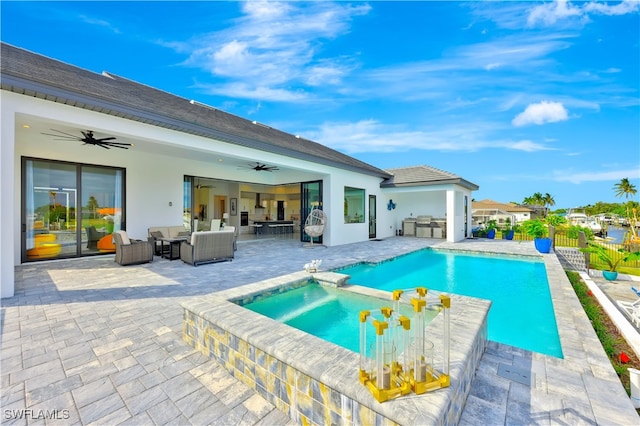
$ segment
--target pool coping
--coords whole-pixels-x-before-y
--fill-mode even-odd
[[[379,404],[359,381],[359,354],[328,342],[243,308],[230,300],[251,300],[257,295],[283,288],[295,287],[315,279],[323,280],[340,274],[323,272],[318,274],[298,272],[227,290],[181,303],[185,313],[183,339],[201,352],[215,359],[236,377],[266,398],[300,424],[307,422],[318,424],[337,423],[366,424],[456,424],[459,420],[478,365],[486,347],[486,322],[490,301],[453,294],[451,305],[451,357],[450,367],[451,387],[422,395],[409,395]],[[430,339],[437,345],[442,339],[440,315],[428,327]],[[351,291],[366,293],[374,297],[386,294],[390,301],[390,292],[349,285]]]

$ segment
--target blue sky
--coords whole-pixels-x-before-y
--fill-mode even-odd
[[[481,187],[473,198],[520,202],[535,192],[552,194],[557,207],[574,207],[603,202],[624,202],[615,196],[613,186],[625,177],[640,189],[640,3],[636,0],[619,2],[417,2],[292,2],[1,2],[1,38],[6,42],[96,72],[106,71],[314,140],[381,168],[426,164],[457,174]]]

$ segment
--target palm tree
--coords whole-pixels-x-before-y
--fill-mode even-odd
[[[615,194],[618,198],[624,195],[626,200],[630,195],[632,196],[636,194],[637,190],[635,186],[630,182],[628,178],[622,178],[620,182],[614,185]]]
[[[527,197],[523,200],[523,204],[530,206],[539,206],[543,207],[543,217],[546,217],[546,210],[547,212],[546,205],[547,201],[546,197],[542,195],[543,194],[539,192],[535,192],[531,197]],[[550,200],[554,203],[553,199],[547,192],[546,196],[548,196]]]
[[[537,192],[533,194],[532,198],[535,200],[535,204],[544,206],[544,197],[541,192]]]
[[[547,206],[553,206],[555,205],[555,201],[553,197],[548,193],[546,193],[543,198],[544,205]]]

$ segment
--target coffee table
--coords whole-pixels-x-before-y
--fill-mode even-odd
[[[161,256],[169,260],[175,260],[180,258],[180,246],[183,241],[187,241],[187,237],[177,237],[175,238],[157,238],[161,243]],[[167,243],[167,249],[165,252],[165,243]]]

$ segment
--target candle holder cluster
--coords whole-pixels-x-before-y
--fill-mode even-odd
[[[360,382],[367,387],[379,403],[411,393],[420,394],[450,386],[449,368],[450,348],[449,319],[450,297],[444,294],[431,301],[427,301],[427,288],[419,287],[414,290],[394,290],[393,295],[393,308],[389,307],[360,311]],[[426,340],[426,326],[434,315],[443,315],[442,363],[440,369],[435,368],[433,359],[434,351],[433,342]],[[411,305],[411,317],[401,314],[401,304]],[[368,329],[375,334],[375,343],[368,344],[367,335]]]

